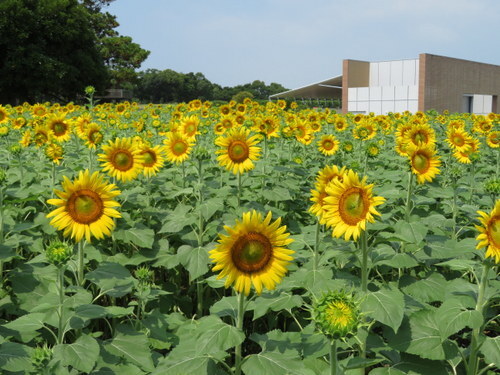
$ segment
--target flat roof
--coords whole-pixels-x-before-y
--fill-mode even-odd
[[[342,95],[342,74],[328,79],[305,86],[275,94],[269,96],[270,99],[287,98],[306,98],[329,99],[340,99]]]

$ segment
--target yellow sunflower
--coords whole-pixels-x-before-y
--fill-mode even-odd
[[[325,220],[328,227],[332,227],[332,236],[339,238],[344,235],[345,240],[349,240],[352,236],[355,241],[360,235],[362,230],[366,230],[366,222],[374,222],[374,215],[380,215],[377,211],[375,207],[383,203],[386,199],[382,197],[374,197],[372,192],[373,188],[373,184],[367,185],[365,176],[361,181],[358,174],[349,169],[343,176],[343,181],[335,180],[326,186],[325,190],[328,196],[324,198]]]
[[[424,123],[425,124],[418,124],[414,125],[409,129],[405,132],[404,139],[405,143],[411,143],[416,146],[429,146],[435,143],[435,132],[428,124]]]
[[[104,145],[102,149],[104,153],[99,155],[98,160],[102,162],[101,166],[104,172],[106,172],[120,181],[126,182],[135,179],[142,170],[144,159],[140,152],[140,150],[135,146],[130,138],[118,138],[114,141],[109,141],[108,145]]]
[[[327,186],[320,183],[315,183],[315,189],[311,189],[311,197],[310,199],[313,203],[309,210],[312,214],[316,215],[319,219],[320,224],[325,224],[324,215],[326,211],[324,207],[325,203],[324,199],[328,196],[325,189]]]
[[[157,174],[160,169],[164,166],[165,157],[163,148],[159,145],[152,147],[144,144],[138,148],[140,148],[140,152],[144,159],[143,166],[143,174],[149,178]]]
[[[292,255],[294,251],[284,248],[293,241],[286,232],[286,226],[281,226],[281,217],[271,223],[271,212],[263,219],[262,215],[254,210],[244,213],[242,221],[237,220],[234,227],[225,226],[228,235],[219,234],[219,244],[209,252],[211,260],[215,263],[212,271],[221,271],[217,277],[218,280],[227,276],[225,283],[226,288],[234,284],[235,291],[248,295],[253,284],[257,294],[261,295],[263,287],[272,291],[287,272],[287,266],[293,259]]]
[[[114,209],[121,205],[112,199],[121,193],[116,189],[116,185],[105,182],[102,174],[95,172],[91,175],[88,170],[80,171],[78,178],[71,182],[65,175],[62,184],[63,190],[55,190],[55,194],[60,198],[50,199],[46,203],[59,207],[49,213],[46,217],[53,217],[50,224],[59,230],[63,230],[63,236],[74,238],[77,243],[84,238],[90,243],[92,235],[99,240],[110,235],[115,226],[115,224],[112,218],[118,218],[122,215]]]
[[[215,151],[219,155],[217,159],[220,165],[231,171],[235,174],[239,173],[243,173],[254,168],[254,162],[259,158],[260,148],[256,146],[260,139],[259,135],[250,136],[250,130],[245,128],[234,128],[229,131],[226,136],[219,137],[215,140],[215,144],[221,148]]]
[[[65,114],[53,114],[47,118],[46,123],[48,129],[52,131],[54,138],[59,142],[64,142],[69,140],[71,135],[71,127],[69,122],[65,118]]]
[[[200,120],[197,116],[193,115],[182,118],[180,125],[179,131],[189,139],[192,140],[200,133],[198,130]]]
[[[488,214],[482,211],[476,211],[480,216],[478,219],[482,225],[475,225],[476,229],[481,233],[476,238],[479,242],[476,248],[479,249],[487,246],[485,257],[489,257],[493,258],[496,264],[500,263],[500,200],[497,200],[495,206],[492,211]]]
[[[84,140],[87,147],[90,148],[96,149],[96,147],[102,143],[103,139],[103,134],[101,128],[97,123],[93,122],[90,122],[86,127],[86,131]]]
[[[494,148],[499,148],[500,146],[500,131],[492,131],[488,133],[486,137],[486,142],[489,147]]]
[[[342,182],[343,181],[343,177],[346,172],[346,168],[344,165],[341,169],[336,165],[326,165],[323,169],[319,171],[316,178],[316,182],[325,186],[332,181],[337,179]]]
[[[7,109],[0,105],[0,124],[2,124],[8,122],[9,118],[9,114],[7,110]]]
[[[168,161],[174,163],[179,164],[183,162],[188,159],[191,151],[194,144],[187,138],[183,135],[177,132],[167,132],[167,137],[163,142],[165,146],[166,157]]]
[[[50,143],[45,149],[45,155],[52,161],[56,164],[59,165],[63,157],[64,151],[63,147],[59,144],[55,143]]]
[[[464,129],[460,128],[458,129],[454,128],[450,128],[447,133],[446,142],[454,149],[452,150],[463,152],[467,151],[470,147],[470,143],[471,137]]]
[[[336,138],[334,135],[323,135],[319,141],[317,142],[318,150],[323,154],[327,156],[329,156],[333,155],[338,151],[340,143]]]
[[[440,173],[439,167],[441,163],[433,147],[408,147],[408,156],[410,161],[412,172],[417,176],[417,180],[420,185],[426,181],[431,182],[436,175]]]

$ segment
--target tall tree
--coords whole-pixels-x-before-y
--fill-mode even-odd
[[[107,85],[108,75],[101,56],[96,45],[96,37],[91,25],[88,12],[75,0],[1,0],[0,5],[0,83],[0,102],[15,103],[22,101],[33,101],[52,100],[64,101],[74,99],[78,93],[82,93],[85,86],[90,85],[101,88]]]

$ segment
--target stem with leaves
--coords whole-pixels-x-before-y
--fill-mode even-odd
[[[406,202],[405,219],[408,223],[410,220],[410,216],[412,208],[412,202],[411,198],[413,191],[413,174],[411,170],[410,169],[408,176],[408,184]]]
[[[467,375],[477,375],[478,367],[478,356],[479,345],[478,347],[480,333],[482,326],[473,330],[471,339],[469,360],[467,368]],[[484,264],[483,271],[478,287],[478,293],[476,305],[476,310],[483,316],[483,309],[487,302],[484,297],[488,281],[488,276],[491,265],[487,259]]]
[[[64,303],[65,293],[64,280],[65,266],[58,267],[58,287],[59,295],[58,318],[58,344],[62,344],[64,340]]]
[[[244,293],[238,293],[238,308],[236,324],[236,329],[243,331],[243,323],[245,311],[245,303],[246,299]],[[242,345],[241,343],[236,346],[235,351],[235,368],[234,375],[241,375],[242,353]]]
[[[332,339],[330,343],[330,374],[332,375],[336,375],[338,374],[337,369],[338,369],[337,350],[337,340],[333,339]]]
[[[84,283],[84,242],[82,239],[78,244],[78,254],[77,275],[78,283],[81,287]]]

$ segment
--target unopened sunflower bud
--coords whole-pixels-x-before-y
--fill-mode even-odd
[[[7,175],[6,177],[6,171],[2,168],[0,166],[0,184],[4,184],[3,183],[6,179]]]
[[[73,249],[68,243],[59,241],[54,241],[47,247],[46,252],[46,257],[49,262],[57,267],[60,267],[66,264],[71,257],[73,253]]]
[[[14,156],[16,156],[16,157],[20,155],[22,151],[22,148],[20,144],[12,144],[9,149],[10,153]]]
[[[143,266],[138,268],[134,271],[134,276],[138,279],[141,284],[144,284],[149,285],[153,283],[154,279],[154,272],[147,267]]]
[[[31,360],[32,363],[36,370],[43,370],[48,364],[51,359],[53,354],[51,349],[45,344],[42,347],[38,346],[32,351]]]
[[[351,294],[342,291],[338,292],[329,292],[313,304],[312,316],[318,330],[331,339],[345,338],[356,333],[361,321],[358,303]]]

